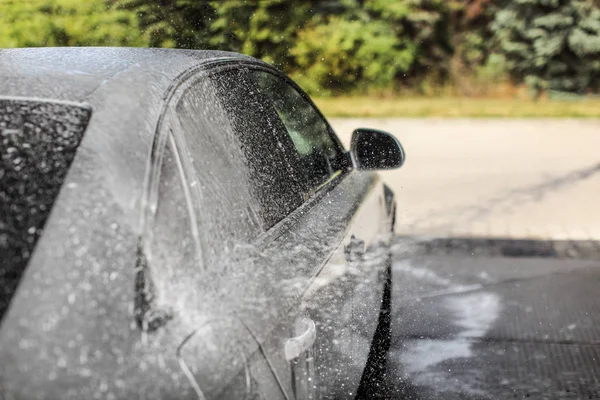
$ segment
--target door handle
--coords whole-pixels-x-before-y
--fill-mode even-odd
[[[308,318],[301,318],[298,325],[304,332],[298,336],[287,339],[284,346],[285,357],[288,362],[299,357],[303,353],[309,351],[312,347],[316,338],[316,327],[314,321]]]

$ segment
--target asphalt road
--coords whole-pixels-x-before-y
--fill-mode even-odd
[[[414,235],[552,239],[557,240],[572,239],[581,240],[600,239],[600,214],[597,210],[597,196],[600,188],[600,120],[485,119],[332,119],[331,124],[347,146],[352,130],[358,127],[371,127],[388,131],[400,139],[407,153],[406,163],[401,169],[381,174],[398,196],[398,233]]]
[[[600,399],[600,261],[545,258],[521,258],[451,255],[416,255],[405,241],[399,240],[395,247],[393,270],[392,346],[388,356],[387,384],[390,398],[399,399]]]
[[[332,119],[332,125],[347,147],[352,130],[359,127],[370,127],[390,132],[400,139],[408,156],[402,169],[382,173],[384,180],[396,193],[398,204],[397,231],[400,235],[394,249],[392,307],[392,343],[388,358],[386,381],[388,397],[394,399],[600,399],[600,221],[597,205],[600,188],[600,120],[408,119]]]

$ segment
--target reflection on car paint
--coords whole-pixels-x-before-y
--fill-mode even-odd
[[[183,351],[186,346],[190,344],[195,337],[204,333],[213,323],[220,321],[227,321],[224,319],[207,320],[204,326],[193,331],[189,335],[185,337],[181,344],[177,348],[176,354],[179,365],[192,386],[199,400],[208,400],[208,398],[203,390],[192,366],[188,365],[183,355]],[[245,352],[243,345],[236,340],[235,345],[238,351],[239,359],[243,366],[243,374],[245,383],[244,388],[239,388],[240,392],[237,398],[244,399],[250,395],[251,387],[251,378],[248,358]],[[232,323],[237,322],[233,317],[227,322]],[[239,396],[242,392],[244,396]],[[201,339],[204,341],[205,337]],[[203,360],[198,361],[203,362]]]

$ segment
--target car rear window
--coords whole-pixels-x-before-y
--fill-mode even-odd
[[[2,318],[10,303],[55,201],[77,150],[90,117],[92,111],[85,106],[58,102],[18,99],[0,99],[0,302],[0,319]]]

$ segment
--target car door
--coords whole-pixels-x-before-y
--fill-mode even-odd
[[[244,314],[236,306],[238,299],[244,299],[244,295],[235,293],[240,287],[250,293],[254,285],[245,285],[241,263],[230,256],[237,244],[250,242],[264,231],[263,220],[257,211],[245,177],[247,167],[237,139],[233,136],[224,112],[214,95],[214,89],[209,79],[202,75],[180,83],[180,88],[170,100],[160,126],[155,143],[144,216],[144,226],[137,269],[134,313],[149,355],[165,360],[165,373],[176,371],[185,377],[187,391],[178,394],[177,398],[228,399],[274,399],[286,398],[253,333],[246,324]]]
[[[315,349],[316,376],[305,374],[310,380],[318,379],[319,383],[310,395],[313,399],[320,390],[323,398],[354,398],[369,354],[380,312],[384,283],[387,278],[386,266],[389,260],[389,245],[393,212],[390,199],[386,202],[384,187],[376,174],[351,170],[344,158],[346,154],[326,121],[303,92],[286,78],[272,71],[256,70],[252,72],[259,88],[270,101],[284,125],[299,158],[308,184],[310,199],[305,205],[307,209],[294,227],[280,237],[281,242],[301,237],[306,243],[319,244],[324,247],[322,263],[314,269],[303,295],[302,307],[315,322],[317,327]],[[306,235],[302,235],[303,224],[311,226]]]
[[[208,115],[211,119],[209,124],[190,123],[199,132],[211,132],[206,141],[230,140],[234,148],[230,155],[220,154],[215,163],[239,162],[246,168],[236,168],[232,175],[230,166],[224,165],[217,169],[210,162],[201,167],[196,159],[199,155],[192,156],[198,176],[205,175],[193,186],[199,188],[197,209],[200,240],[202,251],[211,257],[204,257],[207,268],[227,270],[227,288],[231,289],[231,301],[223,307],[229,312],[233,312],[252,333],[287,399],[307,398],[313,390],[314,383],[308,386],[311,368],[301,368],[310,361],[311,337],[315,330],[307,313],[302,307],[302,297],[313,277],[340,241],[339,233],[344,230],[345,222],[333,224],[331,232],[308,222],[302,215],[318,202],[318,188],[342,173],[342,160],[347,160],[340,147],[332,148],[332,160],[316,160],[326,173],[319,176],[308,174],[306,166],[315,164],[301,158],[294,145],[282,120],[268,98],[262,95],[249,68],[240,68],[238,63],[215,67],[207,74],[209,81],[200,92],[214,91],[216,99],[197,108],[197,113],[188,113],[191,118]],[[240,228],[229,224],[238,224],[238,213],[248,209],[264,232],[253,239],[235,232]],[[215,213],[222,221],[204,225],[211,217],[202,215],[229,202],[233,205]],[[218,196],[210,199],[216,191],[246,188],[222,202]],[[206,228],[217,226],[235,236],[224,250],[227,235]],[[294,338],[306,338],[299,351],[293,349]],[[217,116],[212,109],[215,103],[224,113]],[[206,150],[210,143],[199,144],[194,148]],[[188,150],[194,155],[193,147],[188,140]],[[205,152],[203,157],[210,157],[211,151]]]
[[[262,376],[262,387],[277,386],[287,399],[315,398],[323,388],[323,397],[336,396],[336,390],[342,388],[344,396],[355,391],[363,369],[381,302],[379,267],[365,268],[366,249],[378,240],[383,202],[381,186],[375,174],[350,171],[348,157],[322,117],[296,88],[291,85],[292,113],[276,103],[265,86],[261,86],[259,72],[274,73],[251,64],[230,63],[215,67],[179,91],[191,95],[174,101],[172,130],[181,168],[192,225],[190,232],[196,251],[196,264],[201,266],[203,273],[185,283],[188,291],[177,291],[171,286],[174,304],[183,293],[196,298],[211,292],[212,298],[199,302],[207,314],[215,313],[235,319],[236,323],[222,323],[243,338],[247,348],[257,347],[273,376]],[[306,133],[306,139],[299,130],[290,132],[294,110],[304,106],[302,119],[294,125],[299,129],[309,120],[315,131],[329,136]],[[275,78],[290,86],[283,77],[275,73]],[[188,356],[186,364],[199,359]]]
[[[264,263],[257,274],[265,278],[263,295],[268,309],[261,310],[271,318],[250,318],[247,322],[259,342],[281,386],[289,398],[316,398],[320,389],[324,397],[353,397],[365,366],[381,305],[385,261],[382,243],[389,239],[389,211],[385,206],[383,186],[374,173],[351,171],[347,155],[325,120],[303,93],[283,76],[269,69],[248,64],[247,69],[224,70],[214,74],[212,79],[235,130],[244,143],[245,155],[250,165],[259,165],[253,171],[252,190],[258,199],[258,214],[264,217],[266,232],[252,243],[262,256]],[[291,199],[295,207],[277,207],[277,202]],[[265,157],[265,151],[269,153],[269,160],[257,160]]]

